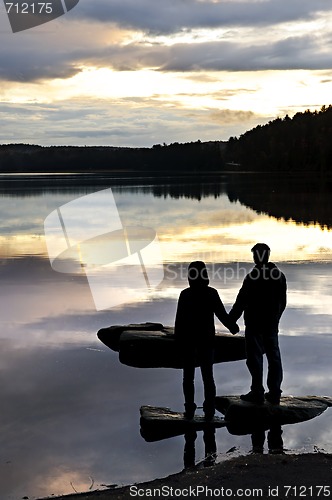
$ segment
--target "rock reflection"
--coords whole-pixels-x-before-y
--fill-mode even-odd
[[[223,418],[216,417],[212,420],[206,421],[204,416],[196,415],[193,420],[189,421],[183,417],[183,413],[175,412],[167,408],[160,408],[156,407],[142,406],[140,410],[141,415],[140,424],[140,428],[141,436],[148,442],[152,442],[159,441],[184,434],[184,450],[183,461],[185,469],[196,466],[196,448],[195,446],[199,431],[203,431],[203,438],[205,453],[204,452],[203,466],[207,467],[215,464],[217,456],[216,433],[216,428],[225,427],[226,423]]]
[[[229,434],[235,436],[251,435],[252,453],[264,453],[264,446],[266,441],[269,454],[281,454],[285,452],[282,426],[288,424],[297,424],[304,421],[314,419],[332,405],[332,398],[311,396],[295,398],[291,397],[282,397],[280,405],[273,405],[266,403],[259,405],[242,401],[239,396],[216,397],[216,407],[225,415],[224,419],[216,417],[211,421],[206,421],[203,416],[196,416],[191,420],[186,419],[183,413],[173,411],[168,408],[162,408],[145,406],[141,407],[140,431],[143,438],[148,442],[159,441],[184,434],[184,468],[195,467],[196,463],[195,448],[198,432],[202,431],[205,448],[205,458],[201,463],[205,466],[215,465],[217,457],[216,428],[226,428]]]

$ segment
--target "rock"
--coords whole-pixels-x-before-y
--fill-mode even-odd
[[[99,330],[98,337],[103,343],[113,350],[119,352],[119,358],[121,363],[129,366],[143,368],[161,367],[168,368],[183,368],[183,358],[176,346],[173,327],[165,327],[161,324],[157,323],[145,323],[120,326],[113,326]],[[239,360],[245,359],[245,341],[243,336],[235,336],[228,334],[217,333],[215,339],[215,363]]]
[[[197,431],[204,430],[208,428],[218,428],[226,426],[224,419],[217,416],[215,416],[212,420],[206,421],[203,415],[195,415],[193,419],[189,420],[185,418],[183,412],[176,412],[168,408],[148,406],[142,406],[140,409],[141,419],[140,417],[141,434],[144,439],[149,442],[157,441],[183,434],[189,431]]]
[[[119,352],[119,342],[121,334],[125,331],[137,331],[141,330],[148,331],[159,331],[164,328],[162,324],[158,323],[153,323],[148,322],[140,324],[118,325],[111,326],[99,330],[97,334],[98,338],[108,347],[113,350]]]
[[[258,405],[242,401],[239,396],[216,397],[216,408],[226,416],[219,419],[216,415],[212,421],[206,421],[203,415],[195,415],[193,420],[186,420],[183,413],[173,411],[168,408],[148,406],[141,406],[140,411],[141,417],[140,421],[142,437],[149,442],[161,440],[190,432],[226,427],[229,433],[235,435],[243,435],[248,434],[261,436],[262,431],[270,430],[270,446],[274,435],[282,451],[281,425],[294,424],[317,417],[332,405],[332,398],[315,396],[283,396],[280,405],[272,405],[268,403]]]
[[[232,434],[246,434],[254,428],[260,427],[267,428],[275,424],[283,425],[296,423],[312,419],[324,412],[330,406],[332,406],[332,398],[327,397],[309,396],[283,396],[279,405],[273,405],[266,402],[262,405],[258,405],[240,400],[240,396],[216,396],[216,409],[224,415],[228,424],[227,427]]]

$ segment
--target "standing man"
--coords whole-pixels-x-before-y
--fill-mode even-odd
[[[266,354],[268,365],[267,386],[269,390],[265,395],[265,399],[272,404],[280,404],[281,386],[283,375],[278,337],[279,320],[286,306],[286,278],[274,263],[269,262],[270,248],[265,243],[258,243],[251,249],[255,264],[254,268],[248,273],[239,292],[235,303],[228,315],[235,321],[244,313],[247,365],[252,378],[251,391],[241,396],[241,400],[259,404],[264,403],[263,368],[263,354]]]

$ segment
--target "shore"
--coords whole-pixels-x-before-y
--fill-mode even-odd
[[[74,500],[127,500],[135,498],[166,498],[170,499],[185,498],[225,498],[229,497],[238,498],[275,498],[279,499],[298,498],[324,498],[332,497],[332,455],[321,453],[312,453],[299,455],[277,454],[254,454],[233,458],[209,467],[194,467],[161,479],[119,488],[78,494],[72,494],[59,497],[52,496],[53,499]]]

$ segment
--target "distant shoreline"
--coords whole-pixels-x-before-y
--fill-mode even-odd
[[[0,172],[6,173],[17,172],[75,172],[97,172],[101,170],[109,172],[126,172],[131,171],[135,172],[150,171],[156,175],[166,171],[177,173],[180,165],[181,170],[191,172],[205,172],[209,170],[217,171],[224,168],[226,164],[223,155],[227,143],[223,141],[215,141],[205,142],[198,141],[187,143],[175,143],[168,145],[156,144],[150,148],[138,148],[103,146],[44,146],[25,144],[14,144],[0,145]]]

